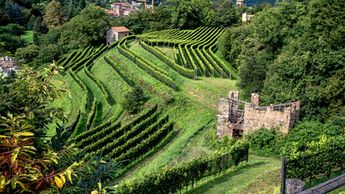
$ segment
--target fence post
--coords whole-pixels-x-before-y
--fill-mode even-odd
[[[281,182],[282,180],[281,188],[281,192],[279,193],[284,194],[286,193],[286,158],[284,157],[282,157],[282,169]]]

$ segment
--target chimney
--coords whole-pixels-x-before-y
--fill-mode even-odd
[[[259,105],[259,101],[260,97],[258,93],[252,93],[251,96],[251,104],[257,106]]]

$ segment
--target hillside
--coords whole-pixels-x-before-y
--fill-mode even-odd
[[[227,95],[229,90],[236,90],[236,74],[232,67],[214,53],[218,37],[222,34],[223,30],[218,28],[207,28],[201,27],[194,30],[169,30],[144,34],[135,37],[131,36],[116,42],[109,46],[103,46],[99,48],[88,48],[72,53],[59,61],[59,66],[64,67],[63,75],[56,78],[65,83],[63,87],[71,93],[53,104],[57,107],[63,108],[68,118],[68,122],[73,132],[66,141],[77,145],[83,154],[85,160],[95,154],[113,158],[119,161],[126,159],[131,159],[118,174],[117,182],[135,180],[158,170],[165,166],[188,161],[208,155],[213,152],[214,148],[208,144],[216,139],[216,124],[217,103],[220,98]],[[123,105],[127,93],[136,87],[141,87],[147,100],[143,110],[133,116],[128,114]],[[252,161],[254,167],[244,166],[244,169],[261,168],[260,159]],[[149,140],[157,133],[149,132],[154,129],[158,130],[157,135],[161,134],[161,140],[155,141]],[[153,144],[147,143],[148,148],[135,149],[144,139]],[[268,162],[269,169],[277,167],[278,163]],[[130,150],[139,155],[133,156],[128,155],[125,149]],[[168,131],[162,133],[166,126],[174,126]],[[242,181],[249,183],[253,181],[252,179]],[[231,171],[226,177],[233,177]],[[88,62],[93,58],[95,62]],[[118,138],[114,142],[112,138]],[[258,166],[254,165],[257,160]],[[53,131],[49,134],[54,135]]]

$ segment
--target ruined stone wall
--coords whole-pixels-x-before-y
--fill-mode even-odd
[[[222,137],[226,134],[231,136],[232,134],[232,132],[230,132],[228,124],[229,118],[229,109],[230,109],[229,105],[229,101],[227,98],[223,98],[219,101],[218,106],[217,123],[217,127],[218,131],[217,135],[221,138]]]
[[[250,104],[245,104],[244,125],[244,131],[243,131],[245,135],[257,130],[261,128],[275,128],[279,129],[283,133],[288,133],[292,127],[297,121],[299,117],[299,112],[300,106],[299,102],[294,102],[296,103],[291,103],[291,106],[283,108],[281,111],[277,110],[273,110],[273,106],[260,107]]]
[[[230,91],[227,98],[223,98],[219,101],[218,108],[218,113],[217,117],[218,121],[217,125],[218,133],[218,137],[229,136],[240,136],[249,134],[261,128],[275,128],[279,129],[283,133],[288,133],[289,131],[298,120],[299,119],[300,105],[300,101],[290,103],[275,105],[260,107],[259,102],[260,97],[259,94],[253,93],[251,97],[251,103],[246,103],[239,100],[239,95],[237,91]],[[239,102],[245,105],[244,110],[238,110],[239,106]]]

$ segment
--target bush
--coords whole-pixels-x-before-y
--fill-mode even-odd
[[[143,90],[140,87],[136,86],[134,86],[132,91],[128,92],[125,96],[125,101],[124,99],[123,105],[124,109],[126,109],[129,113],[134,114],[138,112],[144,104],[145,102],[145,98]]]
[[[281,134],[275,130],[272,130],[263,128],[258,130],[247,136],[248,139],[250,143],[251,148],[256,152],[260,154],[269,154],[278,155],[279,153],[279,146],[281,142],[282,138]]]

